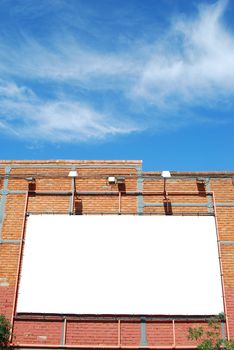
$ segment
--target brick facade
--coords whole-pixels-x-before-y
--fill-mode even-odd
[[[187,339],[188,329],[191,325],[205,325],[207,320],[201,316],[194,317],[153,315],[149,317],[112,315],[105,316],[63,315],[38,315],[14,314],[17,300],[17,292],[23,248],[23,242],[27,213],[35,213],[99,214],[110,213],[114,214],[165,215],[215,215],[217,222],[221,262],[223,277],[226,312],[226,325],[222,324],[222,333],[227,328],[226,335],[234,340],[234,173],[209,172],[172,172],[172,177],[166,181],[166,195],[164,191],[164,181],[158,172],[142,172],[140,161],[1,161],[0,166],[0,305],[0,310],[14,325],[12,343],[22,348],[64,347],[77,348],[140,348],[144,347],[161,349],[166,348],[193,348],[197,345]],[[125,178],[124,184],[109,184],[106,177],[119,174]],[[75,181],[68,177],[68,172],[75,169],[79,172]]]

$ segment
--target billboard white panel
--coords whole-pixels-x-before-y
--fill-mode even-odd
[[[101,216],[35,215],[28,218],[26,229],[26,237],[17,309],[18,312],[49,313],[94,314],[177,314],[185,315],[216,314],[223,311],[222,294],[214,217],[182,216],[117,216],[113,215]]]

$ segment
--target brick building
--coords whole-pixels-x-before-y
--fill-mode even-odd
[[[51,312],[47,306],[22,306],[21,296],[28,291],[21,286],[21,276],[27,275],[24,259],[27,241],[30,234],[27,227],[32,217],[44,218],[53,214],[53,219],[64,217],[87,217],[86,225],[95,217],[102,216],[107,224],[111,224],[111,220],[118,225],[118,218],[144,217],[143,225],[151,225],[147,218],[190,218],[208,218],[212,220],[215,228],[220,283],[222,291],[222,303],[226,318],[221,325],[221,334],[229,339],[234,339],[234,189],[234,172],[171,172],[171,178],[163,178],[160,171],[143,172],[141,161],[60,161],[1,161],[0,168],[0,313],[5,314],[13,325],[12,343],[21,348],[116,348],[140,348],[144,347],[161,349],[184,348],[196,348],[196,343],[188,340],[188,327],[206,324],[210,308],[202,314],[178,312],[155,312],[158,306],[150,312],[125,312],[122,306],[114,312],[101,312],[102,304],[98,312],[77,312],[75,308],[66,313],[66,305],[61,311]],[[147,298],[147,285],[155,268],[144,263],[147,252],[143,259],[144,276],[137,277],[136,281],[142,288],[142,306]],[[165,272],[164,278],[172,296],[175,287]],[[40,294],[47,287],[35,279]],[[53,262],[57,242],[51,250],[51,259]],[[185,278],[181,278],[182,289],[186,288]],[[68,283],[61,274],[61,286]],[[133,261],[133,272],[135,264],[133,257],[129,252],[129,261]],[[205,244],[205,231],[204,238],[199,238],[200,245]],[[46,260],[46,252],[41,251],[41,258]],[[50,278],[55,279],[56,265]],[[202,259],[197,251],[197,263]],[[41,297],[35,294],[33,302]],[[66,269],[73,268],[64,262]],[[119,294],[126,286],[120,289],[116,286]],[[25,296],[25,304],[31,296]],[[112,266],[111,257],[107,264]],[[121,267],[121,253],[118,261]],[[189,258],[183,262],[190,264]],[[63,306],[63,300],[57,303]],[[158,221],[152,221],[156,226]],[[171,263],[169,253],[167,258]],[[70,299],[67,294],[64,299]],[[48,244],[46,239],[43,244]]]

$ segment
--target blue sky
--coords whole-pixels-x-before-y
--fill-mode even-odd
[[[143,159],[143,170],[233,170],[234,130],[234,1],[187,0],[0,0],[0,143],[2,159]]]

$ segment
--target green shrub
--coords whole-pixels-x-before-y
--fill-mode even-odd
[[[234,341],[232,340],[228,340],[221,337],[221,322],[225,320],[225,317],[223,313],[219,314],[219,315],[212,317],[208,320],[208,329],[206,330],[205,331],[203,327],[191,327],[188,329],[189,335],[188,334],[188,339],[193,340],[200,340],[200,342],[197,347],[198,350],[234,350]]]
[[[7,320],[5,316],[0,314],[0,350],[7,349],[10,347],[9,340],[11,333],[11,325],[9,321]]]

